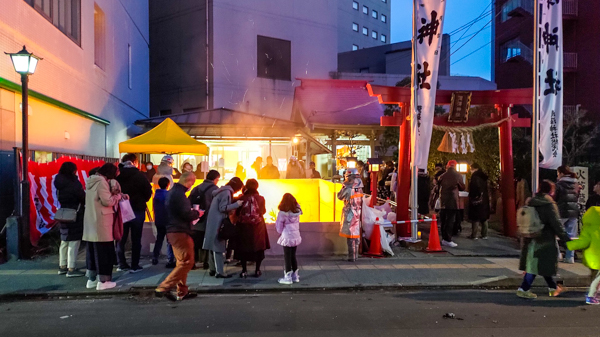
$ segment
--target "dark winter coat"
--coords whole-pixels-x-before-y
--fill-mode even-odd
[[[189,196],[192,205],[199,205],[200,209],[205,211],[204,215],[200,219],[193,227],[194,230],[203,232],[206,231],[206,225],[209,211],[210,207],[213,197],[213,192],[218,189],[218,186],[214,184],[213,180],[204,180],[201,184],[195,187],[191,192]]]
[[[147,172],[143,172],[144,176],[145,176],[149,183],[152,183],[154,175],[156,174],[156,170],[153,168],[150,170],[145,171]]]
[[[192,222],[199,218],[199,212],[193,209],[190,201],[186,196],[187,188],[179,183],[175,183],[172,189],[168,191],[166,204],[169,221],[167,227],[167,233],[184,233],[192,236]]]
[[[61,241],[76,241],[82,239],[83,231],[83,220],[85,208],[85,192],[82,185],[77,176],[73,175],[71,176],[60,174],[55,175],[54,185],[57,191],[60,208],[79,209],[75,223],[60,223],[59,230],[60,228]]]
[[[561,245],[565,245],[570,239],[564,230],[559,219],[555,203],[551,197],[545,194],[539,193],[529,201],[528,205],[535,208],[544,227],[540,235],[535,238],[525,238],[521,252],[519,269],[535,275],[546,276],[554,276],[557,272],[557,267],[558,251],[555,237],[559,236]]]
[[[146,204],[152,196],[152,188],[145,175],[135,167],[125,164],[121,170],[119,175],[116,179],[121,186],[122,193],[128,195],[133,212],[144,212],[146,209]]]
[[[469,207],[468,214],[471,221],[483,222],[488,220],[490,216],[490,205],[488,189],[488,177],[482,170],[477,170],[472,174],[469,186]]]
[[[560,178],[556,184],[556,192],[555,199],[558,206],[560,217],[561,219],[570,218],[578,218],[579,214],[579,208],[578,204],[579,192],[578,183],[576,178],[566,176],[561,178]]]
[[[457,172],[454,168],[449,168],[446,172],[439,177],[440,193],[440,197],[441,209],[449,209],[454,210],[459,209],[459,191],[465,191],[465,186],[462,175]]]
[[[157,189],[154,196],[153,201],[154,218],[156,227],[166,228],[169,222],[168,214],[166,206],[166,201],[168,190],[164,189]]]
[[[272,164],[271,165],[267,165],[262,168],[259,173],[259,178],[262,179],[279,179],[280,177],[280,173],[278,167]]]
[[[588,199],[586,203],[586,211],[590,208],[596,206],[600,206],[600,195],[593,193]]]
[[[246,223],[239,221],[236,224],[236,237],[234,245],[235,252],[248,253],[263,251],[270,248],[270,244],[264,219],[263,217],[259,223]],[[252,198],[256,198],[259,208],[259,212],[262,216],[266,213],[265,200],[256,190],[247,190],[240,199],[245,202]],[[238,219],[243,210],[243,206],[237,209]]]
[[[429,205],[430,189],[431,189],[430,185],[431,183],[429,175],[425,173],[419,173],[418,178],[418,193],[417,191],[418,199],[418,213],[424,215],[429,214]]]

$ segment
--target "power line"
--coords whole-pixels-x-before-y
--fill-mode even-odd
[[[455,43],[451,45],[451,49],[455,46],[470,29],[473,25],[479,21],[478,19],[482,19],[483,17],[487,17],[488,14],[492,12],[487,9],[493,4],[490,1],[490,5],[486,6],[486,7],[474,21],[465,29],[464,30],[462,34],[457,41],[453,42]],[[489,13],[484,16],[484,12],[485,14],[487,10]]]

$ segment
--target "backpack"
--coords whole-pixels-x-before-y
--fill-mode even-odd
[[[522,237],[529,238],[534,238],[540,235],[544,227],[544,225],[541,221],[538,213],[535,207],[528,206],[524,206],[517,210],[517,224],[519,233]]]
[[[257,199],[252,196],[245,200],[240,209],[238,221],[241,223],[251,224],[255,224],[259,223],[264,219],[260,213],[260,208]]]

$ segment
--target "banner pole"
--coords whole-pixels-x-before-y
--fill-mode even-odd
[[[539,26],[540,16],[539,7],[540,5],[538,0],[536,0],[534,7],[534,42],[533,65],[534,65],[533,72],[533,99],[532,122],[532,167],[531,186],[533,195],[537,193],[539,182],[539,138],[540,134],[539,125],[539,65]]]
[[[418,170],[416,160],[417,139],[416,130],[416,123],[415,112],[418,105],[417,89],[418,83],[418,78],[416,73],[417,69],[416,65],[417,61],[417,56],[416,49],[417,45],[416,41],[417,35],[417,0],[413,0],[413,25],[412,48],[413,59],[412,66],[412,85],[413,103],[411,106],[411,206],[411,220],[417,220],[418,216],[418,207],[417,209],[418,197],[417,193],[418,187]],[[416,222],[411,224],[411,240],[414,242],[418,241],[417,231],[418,225]]]

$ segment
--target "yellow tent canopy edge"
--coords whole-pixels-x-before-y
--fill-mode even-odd
[[[191,137],[184,131],[170,118],[166,118],[164,121],[151,130],[141,135],[123,142],[119,143],[119,153],[164,154],[177,154],[200,155],[209,155],[209,148],[203,143],[198,141]]]

